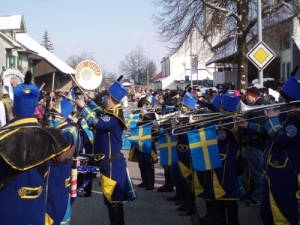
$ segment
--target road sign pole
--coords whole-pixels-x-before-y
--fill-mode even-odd
[[[258,26],[258,42],[262,42],[262,24],[261,7],[261,0],[257,0],[257,6],[258,10],[257,14],[258,18],[257,22]],[[263,86],[263,70],[258,70],[258,83]]]

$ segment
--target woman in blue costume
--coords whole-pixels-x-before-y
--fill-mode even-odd
[[[18,80],[13,77],[12,82],[14,97],[14,102],[13,107],[15,114],[15,119],[11,120],[7,125],[0,130],[0,180],[1,184],[0,193],[0,213],[1,217],[0,222],[1,225],[23,224],[45,224],[47,184],[48,175],[51,158],[60,155],[69,149],[70,145],[61,134],[59,130],[41,127],[34,115],[35,110],[40,94],[39,89],[31,83],[32,74],[27,71],[24,83],[16,85]]]
[[[123,143],[122,138],[123,129],[127,129],[123,113],[120,102],[123,97],[127,94],[127,90],[117,81],[111,85],[108,91],[109,94],[106,101],[105,101],[103,109],[99,108],[93,101],[89,101],[87,105],[81,100],[76,100],[76,104],[82,109],[82,114],[89,126],[93,127],[95,129],[94,144],[94,160],[102,159],[100,166],[100,180],[102,189],[104,196],[104,204],[108,207],[110,223],[113,225],[125,225],[123,207],[123,203],[136,198],[137,197],[127,169],[125,158],[121,151]],[[102,112],[102,116],[98,115]]]
[[[51,118],[49,126],[60,130],[62,134],[71,146],[72,146],[68,152],[68,157],[63,161],[59,161],[57,157],[53,158],[50,168],[47,200],[46,207],[47,214],[46,215],[46,225],[51,225],[70,224],[71,210],[70,196],[71,182],[71,171],[73,155],[78,148],[79,144],[79,130],[77,125],[73,123],[68,119],[75,107],[68,99],[64,98],[60,98],[55,101],[54,106],[47,112],[52,116],[48,117]]]
[[[236,118],[240,121],[237,125],[250,129],[258,130],[262,133],[267,132],[271,137],[264,155],[265,171],[262,192],[262,199],[260,209],[260,215],[264,225],[283,224],[290,224],[294,225],[298,224],[298,200],[296,196],[299,192],[299,183],[298,179],[300,171],[300,153],[299,149],[300,141],[300,116],[299,111],[300,107],[300,91],[300,80],[294,76],[297,70],[294,70],[291,77],[287,80],[280,92],[281,95],[288,104],[286,109],[290,111],[279,115],[280,111],[275,109],[268,109],[267,112],[268,119],[265,121],[264,126],[244,121],[241,121],[241,118]],[[293,101],[299,101],[298,103],[293,103]]]

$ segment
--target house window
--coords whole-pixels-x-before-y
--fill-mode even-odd
[[[170,75],[170,59],[167,59],[166,62],[166,69],[165,67],[166,71],[166,77]]]
[[[287,73],[285,73],[289,76],[291,72],[291,63],[289,63],[291,62],[287,63],[287,69],[286,67],[287,71],[286,69]]]
[[[21,70],[22,68],[22,58],[18,56],[17,59],[17,69]]]
[[[281,35],[280,36],[279,41],[280,39],[279,47],[280,45],[280,50],[282,51],[288,49],[290,49],[290,44],[291,40],[290,36],[290,32],[286,31],[288,32],[286,32]]]
[[[16,63],[15,56],[10,55],[6,55],[6,67],[9,68],[14,69],[16,65],[14,64]]]
[[[281,76],[285,81],[286,75],[285,71],[286,71],[285,63],[282,63]]]
[[[165,67],[166,69],[166,64],[164,60],[161,65],[162,65],[162,77],[166,77],[166,72]]]

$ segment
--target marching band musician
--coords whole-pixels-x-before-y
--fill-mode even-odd
[[[154,163],[158,162],[157,161],[156,148],[155,144],[155,140],[151,140],[151,149],[150,153],[147,153],[143,152],[135,147],[133,147],[137,150],[135,152],[137,157],[141,175],[142,181],[138,186],[139,187],[145,187],[145,190],[150,190],[154,189],[155,177]],[[148,95],[147,97],[137,104],[141,107],[140,114],[141,119],[137,124],[137,126],[141,126],[145,123],[149,122],[150,121],[156,120],[156,114],[155,112],[149,113],[147,109],[151,110],[152,106],[156,103],[156,99],[153,95]]]
[[[237,200],[239,200],[239,191],[243,190],[245,192],[238,179],[236,172],[237,164],[237,158],[239,151],[240,143],[238,128],[235,124],[225,125],[233,120],[227,119],[220,121],[218,131],[218,143],[222,167],[208,171],[211,175],[210,187],[203,192],[209,192],[209,199],[214,200],[214,211],[217,224],[222,224],[239,225],[238,214],[238,207]],[[232,112],[236,112],[240,101],[238,97],[228,94],[222,94],[221,109],[228,113]],[[235,114],[225,114],[228,116],[232,116]]]
[[[178,163],[172,165],[171,170],[171,176],[172,182],[176,189],[176,191],[180,196],[182,200],[182,203],[176,210],[179,216],[185,216],[194,214],[196,209],[195,206],[195,195],[192,189],[192,183],[194,178],[193,175],[192,166],[190,162],[191,155],[190,154],[189,143],[188,138],[186,134],[181,134],[183,135],[178,135],[177,140],[177,154],[179,159]],[[192,98],[185,94],[181,103],[181,114],[185,114],[189,112],[195,108],[197,101],[196,99]]]
[[[0,192],[0,212],[1,218],[0,225],[23,224],[45,224],[46,207],[45,203],[47,188],[48,175],[51,158],[60,155],[69,149],[69,144],[57,129],[43,128],[38,122],[34,114],[40,93],[39,89],[31,83],[32,73],[28,71],[25,76],[24,83],[18,84],[17,78],[12,78],[11,82],[13,87],[14,100],[13,107],[16,117],[0,130],[0,181],[1,185]]]
[[[60,130],[65,139],[67,140],[71,147],[69,151],[65,153],[68,155],[64,161],[60,161],[58,157],[53,158],[50,168],[48,183],[48,191],[46,207],[46,225],[70,224],[71,210],[70,194],[71,184],[71,176],[72,160],[75,153],[75,156],[79,146],[79,130],[76,124],[72,122],[68,119],[75,107],[68,99],[64,98],[60,98],[55,101],[55,103],[48,113],[49,113],[51,118],[49,126]]]
[[[204,191],[202,194],[202,196],[205,201],[206,209],[207,213],[204,217],[200,219],[203,225],[207,225],[216,224],[215,206],[214,202],[211,197],[209,190],[211,189],[211,179],[209,175],[206,175],[212,171],[204,171],[202,172],[197,172],[197,175],[200,181],[200,182],[204,189]],[[210,111],[211,112],[215,113],[216,112],[220,112],[220,108],[222,97],[222,95],[226,93],[228,89],[226,86],[222,91],[223,92],[219,94],[214,97],[210,103],[206,102],[205,105]],[[198,102],[199,104],[199,99]]]
[[[300,198],[299,193],[300,185],[299,181],[300,165],[300,154],[299,150],[300,140],[300,117],[299,115],[300,103],[292,103],[292,101],[300,100],[300,80],[292,75],[296,73],[292,73],[292,74],[283,86],[280,92],[281,95],[288,104],[287,109],[291,111],[279,115],[279,110],[271,108],[267,110],[267,117],[268,117],[263,126],[249,122],[244,121],[242,118],[236,118],[238,126],[254,130],[258,130],[262,133],[265,131],[271,136],[264,154],[265,171],[263,180],[262,195],[262,199],[260,209],[260,215],[264,225],[279,224],[298,224],[298,211],[297,198]]]
[[[133,200],[137,197],[135,193],[131,179],[127,170],[126,162],[124,156],[121,152],[122,146],[122,136],[123,130],[127,128],[120,102],[123,97],[127,94],[127,91],[120,82],[116,81],[110,87],[108,91],[108,95],[102,110],[92,101],[88,101],[87,107],[83,101],[78,99],[74,101],[82,110],[82,114],[89,126],[93,127],[95,130],[94,147],[94,159],[97,160],[103,159],[100,165],[100,177],[101,185],[104,196],[104,203],[108,208],[110,223],[112,225],[121,225],[125,224],[124,218],[123,203]],[[103,113],[99,118],[95,113],[100,113],[101,110]]]

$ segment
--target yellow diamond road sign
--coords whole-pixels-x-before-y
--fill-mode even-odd
[[[276,54],[263,42],[258,42],[249,52],[247,55],[247,57],[259,70],[263,70],[276,56]]]

